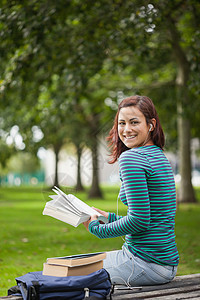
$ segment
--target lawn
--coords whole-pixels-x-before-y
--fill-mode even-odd
[[[0,188],[0,222],[1,226],[0,235],[0,296],[5,296],[9,287],[15,285],[15,277],[20,276],[28,272],[42,270],[44,261],[48,257],[100,251],[111,250],[121,248],[123,242],[122,238],[100,240],[86,231],[82,224],[76,228],[47,216],[43,216],[42,213],[45,203],[48,199],[49,190],[43,188],[17,187],[13,188]],[[185,204],[179,205],[176,218],[176,239],[180,256],[180,263],[178,269],[178,275],[196,273],[200,272],[200,240],[199,236],[200,218],[200,190],[197,190],[199,204]],[[82,199],[90,205],[98,207],[108,211],[116,211],[117,204],[116,201],[119,187],[103,187],[104,196],[104,200],[87,200],[86,193],[76,193],[77,196]],[[125,214],[127,209],[120,203],[119,208],[119,214]]]

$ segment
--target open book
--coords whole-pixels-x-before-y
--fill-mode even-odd
[[[103,223],[107,223],[108,219],[95,210],[79,199],[73,195],[71,194],[66,194],[57,187],[55,186],[52,190],[57,194],[48,196],[53,200],[47,202],[43,211],[43,215],[48,215],[73,226],[76,227],[80,224],[88,220],[93,215],[97,215],[98,217],[98,221],[102,221]]]

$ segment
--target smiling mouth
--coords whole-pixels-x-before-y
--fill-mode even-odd
[[[137,136],[133,135],[135,136],[125,136],[124,138],[128,140],[131,139],[133,139]]]

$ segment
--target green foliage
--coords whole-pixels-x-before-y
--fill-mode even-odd
[[[13,172],[19,173],[21,174],[26,173],[30,173],[38,170],[40,166],[38,158],[30,153],[23,152],[19,153],[21,152],[18,153],[10,158],[7,164],[8,171]]]
[[[5,139],[0,138],[0,165],[2,169],[5,169],[7,163],[9,159],[15,152],[15,148],[12,146],[7,145],[5,141],[3,140]]]
[[[0,260],[1,275],[0,292],[0,296],[6,296],[8,288],[16,284],[14,278],[22,275],[30,271],[38,271],[42,269],[47,257],[58,256],[99,251],[108,251],[122,248],[123,240],[119,238],[100,240],[86,231],[82,224],[76,228],[47,216],[42,216],[42,211],[50,193],[49,189],[23,188],[0,188],[0,204],[1,208],[0,221],[1,225],[0,238],[1,249]],[[195,204],[179,205],[176,218],[176,239],[180,256],[180,263],[178,269],[178,275],[199,273],[200,263],[199,259],[200,247],[199,235],[200,191],[198,188],[197,193],[199,203]],[[76,193],[76,195],[92,206],[108,211],[116,212],[117,203],[116,203],[119,187],[103,187],[105,201],[94,199],[88,201],[85,192]],[[126,209],[120,201],[119,206],[119,215],[126,215]]]
[[[49,1],[47,5],[45,0],[38,2],[34,0],[20,2],[4,0],[2,4],[0,19],[0,31],[2,40],[0,46],[0,53],[2,58],[0,88],[2,117],[4,121],[4,129],[7,133],[13,125],[18,125],[26,145],[26,149],[32,152],[36,152],[40,146],[47,147],[52,146],[57,153],[64,144],[73,141],[79,147],[87,144],[92,150],[97,143],[99,133],[107,133],[112,124],[117,102],[124,96],[134,94],[145,94],[153,98],[160,116],[164,129],[167,134],[167,149],[177,149],[177,114],[176,109],[178,98],[176,91],[176,80],[178,67],[183,60],[187,62],[188,76],[187,92],[189,96],[184,104],[184,115],[189,116],[192,128],[192,137],[199,137],[199,69],[200,63],[199,46],[200,42],[199,23],[200,6],[198,1],[174,0],[176,1],[155,0],[150,3],[144,0],[124,1],[83,1],[79,0],[73,1]],[[42,142],[35,142],[32,137],[32,128],[36,125],[41,129],[44,135]],[[176,34],[177,39],[173,39],[171,33]],[[178,49],[181,55],[177,55]]]

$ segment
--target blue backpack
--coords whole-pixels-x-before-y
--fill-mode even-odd
[[[62,300],[69,299],[73,300],[94,299],[106,299],[109,295],[111,300],[111,283],[110,278],[108,273],[105,269],[101,269],[88,275],[82,276],[73,276],[61,277],[42,275],[42,271],[34,272],[30,272],[20,277],[16,278],[17,286],[14,291],[16,291],[15,295],[19,295],[23,297],[23,300],[53,300],[57,299]],[[12,291],[14,290],[12,287],[8,292],[9,295],[13,294]]]

